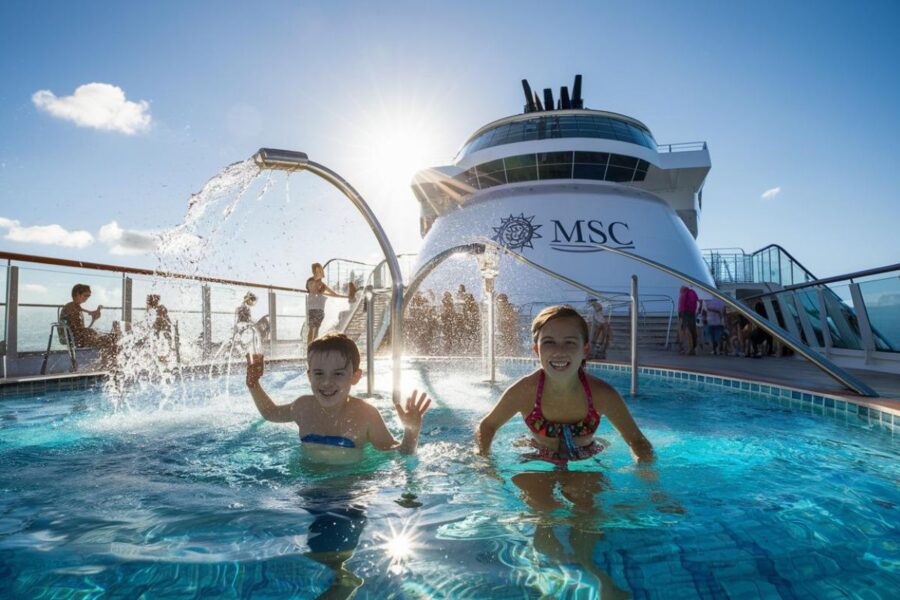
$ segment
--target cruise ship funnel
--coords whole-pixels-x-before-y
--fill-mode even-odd
[[[285,170],[292,171],[304,168],[309,163],[308,155],[302,152],[287,150],[267,148],[261,148],[254,156],[254,160],[259,167],[263,169]]]

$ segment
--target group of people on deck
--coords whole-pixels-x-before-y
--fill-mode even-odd
[[[117,321],[113,321],[110,332],[103,332],[93,327],[101,317],[103,306],[99,304],[95,310],[87,310],[83,305],[91,298],[92,290],[88,284],[75,284],[71,291],[71,301],[61,307],[59,314],[60,323],[71,331],[72,341],[77,348],[95,348],[99,351],[101,369],[110,370],[115,369],[118,355],[118,341],[121,335],[121,330]],[[146,299],[146,307],[152,333],[163,337],[172,343],[172,324],[166,307],[161,304],[159,294],[149,294]],[[90,322],[85,326],[84,314],[91,317]]]
[[[781,354],[784,349],[766,332],[737,311],[729,310],[723,301],[716,297],[700,300],[696,292],[690,286],[681,286],[678,303],[679,327],[679,353],[691,356],[696,355],[698,348],[707,349],[712,355],[728,355],[760,358],[770,353]],[[765,313],[762,303],[756,303],[753,310],[764,317]]]
[[[482,310],[472,293],[461,283],[455,295],[448,291],[444,291],[438,304],[433,289],[425,293],[418,291],[411,297],[406,318],[406,346],[414,353],[424,355],[468,355],[481,354]],[[495,316],[498,355],[518,355],[520,351],[519,312],[515,305],[511,304],[506,294],[501,293],[496,295]]]

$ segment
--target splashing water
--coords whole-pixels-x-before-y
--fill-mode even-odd
[[[187,214],[183,223],[163,235],[157,256],[161,271],[172,271],[190,274],[197,274],[206,258],[210,243],[215,237],[218,231],[237,207],[250,187],[262,172],[253,159],[253,158],[231,164],[218,174],[207,181],[200,191],[192,195],[189,201]],[[215,206],[227,202],[222,211],[222,220],[213,220],[209,231],[205,231],[203,227],[209,220],[204,220],[204,215]],[[259,196],[260,198],[267,191],[270,177]]]

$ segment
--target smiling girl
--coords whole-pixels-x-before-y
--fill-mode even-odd
[[[593,438],[602,417],[606,417],[628,444],[635,458],[641,462],[652,461],[653,449],[634,421],[622,397],[605,381],[587,374],[583,367],[590,349],[588,327],[581,315],[573,307],[563,305],[549,307],[540,312],[532,323],[533,349],[540,358],[540,369],[516,381],[503,394],[490,413],[481,420],[476,431],[477,451],[487,456],[496,431],[518,413],[532,433],[531,445],[535,451],[527,457],[550,462],[564,468],[569,462],[586,459],[604,450],[606,443]]]

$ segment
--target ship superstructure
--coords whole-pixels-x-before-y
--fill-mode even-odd
[[[451,164],[420,171],[411,184],[421,208],[420,229],[424,239],[420,263],[446,248],[489,237],[547,267],[601,290],[625,290],[631,272],[641,274],[654,293],[671,295],[677,291],[677,283],[668,276],[639,268],[625,259],[602,253],[594,244],[609,245],[662,261],[703,281],[711,281],[694,241],[698,232],[703,183],[711,165],[706,142],[659,145],[648,127],[635,118],[612,112],[583,108],[580,75],[576,77],[571,96],[564,86],[555,102],[550,88],[534,94],[526,80],[522,81],[526,101],[523,112],[486,124],[469,137]]]

